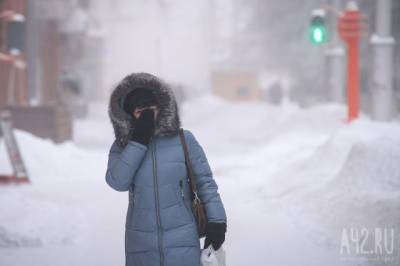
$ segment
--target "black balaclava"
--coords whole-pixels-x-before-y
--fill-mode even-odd
[[[124,111],[130,114],[132,114],[135,109],[135,108],[139,107],[140,108],[158,104],[157,100],[153,93],[149,90],[144,88],[136,88],[136,89],[132,91],[127,94],[124,101],[123,106]]]

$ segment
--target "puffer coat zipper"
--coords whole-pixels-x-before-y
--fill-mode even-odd
[[[155,199],[155,203],[157,222],[158,243],[158,247],[160,256],[160,266],[164,266],[164,258],[162,240],[162,234],[161,225],[160,212],[159,197],[159,193],[158,188],[159,190],[158,177],[157,173],[156,154],[156,142],[154,138],[152,138],[152,150],[153,168],[154,188]]]

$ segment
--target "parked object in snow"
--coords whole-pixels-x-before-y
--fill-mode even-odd
[[[258,73],[250,71],[215,71],[212,75],[212,81],[213,91],[216,95],[229,100],[236,101],[258,101],[262,99],[262,90],[258,82]]]

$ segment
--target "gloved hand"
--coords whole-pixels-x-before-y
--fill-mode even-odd
[[[218,250],[221,246],[225,240],[226,224],[227,223],[217,223],[211,222],[206,225],[206,236],[204,244],[204,248],[207,248],[211,243],[214,249],[214,250]]]
[[[146,109],[144,110],[143,110],[140,116],[136,120],[134,129],[130,132],[130,140],[138,142],[146,146],[149,144],[149,141],[154,132],[155,125],[154,112],[152,109]]]

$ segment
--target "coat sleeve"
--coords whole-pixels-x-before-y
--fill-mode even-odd
[[[128,144],[124,148],[120,148],[114,140],[109,152],[107,169],[106,174],[106,181],[109,186],[118,191],[128,191],[130,186],[132,183],[137,170],[139,167],[147,151],[147,147],[137,142],[133,141],[128,141]]]
[[[205,206],[208,222],[226,223],[227,221],[226,213],[220,196],[218,192],[218,186],[213,178],[213,174],[203,149],[194,136],[189,130],[184,130],[189,150],[189,154],[191,161],[194,173],[199,197]]]

